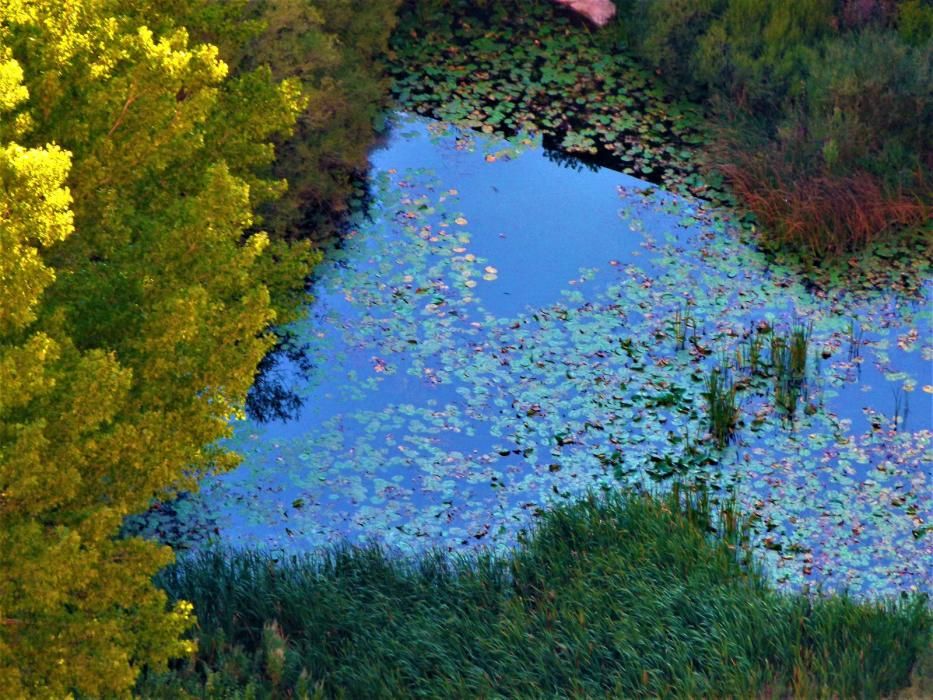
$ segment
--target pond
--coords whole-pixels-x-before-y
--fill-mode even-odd
[[[808,584],[872,595],[931,588],[928,569],[933,554],[930,429],[933,349],[929,279],[917,296],[890,287],[874,289],[817,288],[757,250],[724,213],[612,170],[574,167],[546,153],[535,138],[520,136],[508,142],[426,119],[399,115],[386,145],[372,154],[372,210],[318,269],[309,316],[291,329],[309,347],[311,368],[307,374],[284,370],[305,403],[293,422],[239,422],[228,445],[244,456],[237,471],[205,481],[200,492],[173,506],[177,544],[197,548],[209,542],[301,552],[339,541],[384,543],[395,551],[505,549],[549,506],[598,489],[660,488],[672,478],[701,479],[723,494],[734,491],[741,509],[755,519],[754,543],[776,585],[793,589]],[[715,367],[735,385],[740,418],[734,436],[721,449],[710,436],[704,392]],[[783,408],[766,365],[773,339],[792,337],[807,338],[806,366]],[[153,513],[142,528],[163,535],[167,526]]]

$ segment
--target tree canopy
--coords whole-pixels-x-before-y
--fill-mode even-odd
[[[306,247],[274,244],[258,229],[253,211],[285,190],[284,182],[267,176],[275,152],[270,140],[288,133],[305,103],[296,81],[275,81],[267,67],[230,75],[215,46],[193,40],[176,19],[203,8],[203,3],[112,0],[14,0],[0,4],[0,341],[0,694],[4,697],[127,694],[141,665],[157,666],[189,650],[180,635],[193,622],[191,607],[183,602],[170,609],[150,576],[173,558],[169,549],[143,540],[113,538],[124,516],[145,508],[153,496],[193,486],[202,474],[231,467],[236,458],[215,445],[241,407],[259,360],[272,343],[268,326],[289,311],[312,257]]]

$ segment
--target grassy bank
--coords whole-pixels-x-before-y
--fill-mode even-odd
[[[170,674],[143,677],[136,691],[143,697],[435,697],[761,697],[804,696],[879,697],[908,684],[912,668],[930,644],[931,616],[924,599],[864,603],[845,598],[779,594],[770,589],[742,546],[744,524],[732,514],[713,520],[705,495],[656,497],[632,495],[595,498],[545,514],[535,532],[507,557],[452,558],[439,554],[413,559],[393,559],[378,549],[340,549],[313,557],[278,561],[265,554],[215,552],[175,565],[160,577],[171,598],[192,600],[199,619],[197,656],[178,664]]]

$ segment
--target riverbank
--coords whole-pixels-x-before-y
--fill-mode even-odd
[[[269,698],[279,697],[442,698],[515,697],[881,697],[906,686],[918,659],[930,652],[931,616],[924,596],[883,603],[860,603],[841,596],[781,595],[768,588],[743,542],[747,521],[733,512],[714,513],[706,493],[678,489],[660,498],[634,494],[593,497],[548,512],[523,544],[506,556],[450,557],[439,553],[399,560],[377,547],[333,549],[310,557],[281,557],[255,552],[209,552],[171,567],[158,579],[172,598],[192,601],[199,615],[197,656],[178,664],[170,675],[146,675],[137,687],[138,697]],[[930,680],[914,676],[918,687]]]
[[[879,2],[847,7],[836,16],[830,2],[794,4],[763,2],[754,8],[730,1],[665,10],[666,3],[621,2],[616,20],[596,31],[574,15],[546,1],[488,7],[476,2],[425,0],[405,3],[393,44],[394,93],[402,108],[503,136],[525,129],[543,134],[545,145],[722,206],[739,205],[759,223],[754,236],[761,246],[800,254],[803,271],[810,272],[812,259],[833,258],[879,246],[930,256],[930,249],[916,246],[917,231],[930,216],[933,151],[928,128],[933,104],[928,88],[933,41],[929,35],[932,12],[908,2],[898,13]]]

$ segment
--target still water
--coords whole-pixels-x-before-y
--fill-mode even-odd
[[[204,482],[201,492],[176,506],[183,542],[196,548],[211,542],[300,553],[336,541],[378,541],[397,551],[504,549],[550,504],[625,485],[653,488],[676,475],[703,478],[716,489],[735,491],[742,509],[756,518],[755,544],[776,584],[793,588],[809,583],[873,594],[932,589],[928,572],[933,556],[931,478],[931,283],[920,297],[890,290],[813,289],[794,270],[773,264],[741,237],[727,215],[614,171],[570,168],[553,161],[531,137],[505,142],[426,120],[399,116],[387,144],[372,154],[372,211],[320,266],[307,319],[291,328],[309,349],[312,368],[305,377],[285,367],[283,378],[305,401],[298,417],[290,422],[238,423],[229,445],[244,456],[237,471]],[[793,418],[775,405],[773,382],[742,366],[735,354],[753,341],[811,326],[805,387]],[[732,365],[741,417],[734,441],[721,451],[709,437],[703,391],[711,368]],[[152,533],[163,527],[157,517],[144,526]]]

